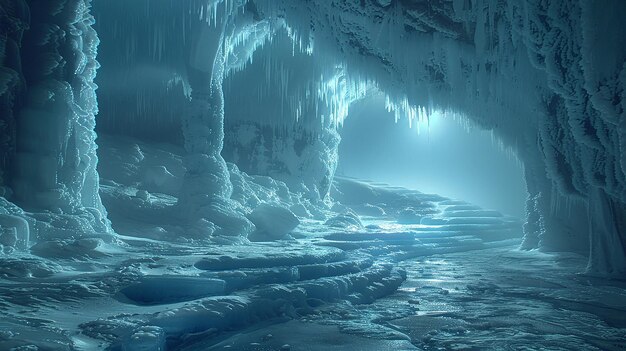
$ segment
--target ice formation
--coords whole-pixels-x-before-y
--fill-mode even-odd
[[[54,278],[68,285],[78,302],[92,298],[113,303],[115,316],[96,309],[75,325],[65,319],[62,329],[82,331],[79,336],[56,333],[49,325],[33,344],[45,349],[50,344],[135,350],[193,347],[206,336],[282,316],[306,315],[320,305],[341,299],[357,306],[391,294],[408,277],[400,262],[419,256],[512,245],[519,222],[456,200],[336,177],[341,128],[353,102],[381,92],[397,120],[419,128],[435,112],[459,115],[492,134],[523,163],[528,193],[522,248],[583,254],[589,273],[623,278],[626,271],[626,38],[622,35],[626,1],[547,0],[459,0],[0,0],[0,275],[16,282],[42,278],[54,289]],[[20,335],[1,332],[0,347],[26,346],[37,325],[26,323],[9,306],[28,306],[29,302],[6,294],[1,285],[2,310],[11,326],[20,326]],[[32,300],[63,303],[73,300],[55,293],[48,300],[46,289],[32,284]],[[67,271],[98,275],[101,285]]]
[[[246,149],[244,140],[226,140],[230,161],[240,160],[243,152],[252,158],[241,164],[246,171],[270,175],[295,186],[289,176],[296,179],[309,175],[303,184],[324,199],[334,172],[332,163],[339,138],[334,130],[346,116],[350,103],[375,88],[389,95],[389,107],[409,119],[423,119],[435,109],[463,113],[475,123],[494,132],[504,145],[513,149],[524,164],[529,194],[525,246],[590,252],[590,270],[620,273],[626,268],[621,265],[625,190],[622,107],[624,43],[619,35],[602,36],[599,28],[619,28],[619,15],[624,5],[616,1],[614,7],[574,1],[516,3],[493,1],[470,3],[463,1],[412,2],[338,1],[297,4],[286,1],[190,1],[184,4],[164,0],[153,7],[137,2],[118,12],[114,3],[96,3],[96,14],[102,18],[102,34],[121,43],[115,47],[119,73],[106,72],[135,87],[138,109],[130,121],[111,122],[112,116],[102,116],[105,130],[138,129],[152,113],[163,130],[179,125],[188,155],[184,157],[187,170],[179,202],[191,222],[232,211],[236,231],[251,231],[251,225],[228,200],[232,191],[222,157],[224,109],[231,109],[234,123],[246,128],[257,149]],[[92,231],[107,232],[106,213],[98,200],[94,128],[96,107],[93,82],[97,66],[95,54],[98,43],[90,12],[91,2],[77,2],[61,7],[68,15],[47,17],[47,8],[32,10],[28,32],[27,2],[21,1],[5,6],[7,40],[3,40],[3,98],[6,102],[3,126],[8,142],[3,158],[6,169],[15,169],[2,179],[18,205],[77,215]],[[613,225],[596,231],[575,223],[582,218],[612,218]],[[275,118],[252,118],[248,105],[264,109],[263,103],[280,106]],[[107,79],[103,79],[101,100],[109,105],[119,100]],[[254,97],[240,93],[248,78],[264,81]],[[299,64],[311,71],[295,80],[287,72]],[[25,122],[36,117],[43,108],[50,116],[48,124]],[[44,63],[18,65],[20,52]],[[33,145],[29,141],[51,128],[59,131]],[[292,55],[272,56],[272,47],[291,49]],[[123,75],[136,75],[135,80],[158,71],[144,85]],[[133,23],[137,15],[152,19],[139,29]],[[28,86],[28,99],[14,99],[23,86]],[[171,31],[159,26],[172,15]],[[592,197],[609,205],[587,206]],[[236,79],[237,72],[246,69],[246,78]],[[293,158],[295,151],[305,152],[305,157]],[[61,31],[75,34],[73,38],[60,36]],[[165,105],[165,96],[179,96]],[[283,130],[290,138],[275,138]],[[228,87],[224,101],[224,81]]]
[[[232,105],[234,124],[238,115],[255,116],[243,105],[263,107],[263,101],[281,106],[277,117],[264,122],[240,123],[248,132],[263,138],[261,149],[245,150],[245,140],[226,142],[232,158],[242,148],[255,159],[242,164],[245,169],[278,177],[288,182],[284,174],[300,175],[294,168],[304,169],[302,164],[293,164],[289,145],[274,145],[272,135],[280,125],[286,125],[294,143],[306,134],[308,122],[293,125],[293,119],[321,121],[322,126],[314,126],[314,133],[330,140],[313,149],[329,148],[321,154],[332,155],[334,147],[331,125],[340,124],[351,101],[363,96],[368,89],[380,89],[389,96],[389,107],[410,119],[424,119],[434,109],[461,112],[478,125],[492,130],[505,146],[512,148],[525,165],[529,195],[525,247],[572,250],[606,256],[604,239],[621,237],[624,208],[623,130],[618,118],[623,112],[620,106],[623,48],[620,38],[612,36],[601,42],[611,42],[610,47],[595,48],[598,23],[614,29],[621,4],[616,4],[618,11],[602,12],[601,6],[568,1],[549,4],[504,2],[467,3],[463,1],[422,3],[400,2],[315,2],[301,6],[281,1],[255,1],[237,6],[233,1],[226,4],[233,18],[231,26],[240,26],[240,31],[229,29],[233,65],[240,68],[249,64],[250,77],[267,75],[266,85],[258,88],[258,104],[242,104],[250,99],[237,93],[228,94],[226,103]],[[313,55],[310,78],[292,82],[284,70],[293,61],[306,62],[308,54]],[[615,227],[596,237],[586,226],[576,224],[581,218],[602,217],[614,218]],[[285,30],[292,41],[292,57],[271,58],[270,45],[287,45],[279,34]],[[594,213],[604,207],[585,206],[590,195],[596,192],[603,194],[611,204],[609,213]],[[624,270],[616,257],[616,265],[600,266],[590,259],[590,270],[620,272]],[[600,51],[612,58],[605,63],[596,56],[585,57],[587,53]],[[240,91],[245,81],[227,79],[232,88]],[[347,89],[345,94],[337,94],[338,81]],[[161,47],[169,42],[155,31]],[[254,47],[263,47],[258,55],[253,55]],[[182,17],[194,10],[184,7]],[[334,68],[340,72],[318,72]],[[332,168],[324,172],[332,177]],[[566,48],[562,50],[553,41]]]

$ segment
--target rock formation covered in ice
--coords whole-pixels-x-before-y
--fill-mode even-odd
[[[349,77],[341,65],[328,64],[305,52],[293,49],[294,42],[284,29],[276,34],[271,43],[255,52],[253,61],[241,72],[227,79],[226,90],[226,133],[224,157],[247,173],[266,175],[285,182],[295,191],[304,193],[311,198],[322,200],[327,197],[337,167],[340,136],[338,128],[346,117],[351,103],[365,96],[374,86],[367,82],[356,82]]]

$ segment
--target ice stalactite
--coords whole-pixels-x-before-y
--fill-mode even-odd
[[[348,114],[349,107],[352,102],[363,97],[374,88],[372,83],[347,75],[343,67],[309,52],[306,45],[301,46],[290,29],[286,28],[274,34],[271,45],[258,49],[254,55],[254,62],[249,64],[244,72],[230,76],[226,81],[226,117],[227,131],[225,157],[248,173],[268,176],[287,183],[293,192],[304,194],[309,200],[320,201],[327,199],[338,162],[338,148],[340,140],[340,128]]]

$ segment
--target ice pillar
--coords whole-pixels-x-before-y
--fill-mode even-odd
[[[96,59],[97,47],[99,43],[97,35],[93,29],[94,19],[90,12],[91,0],[27,0],[30,11],[30,29],[25,32],[22,42],[22,61],[23,73],[27,88],[24,99],[17,113],[15,170],[12,183],[17,203],[28,208],[49,210],[59,213],[73,214],[88,209],[101,223],[106,214],[98,193],[99,183],[97,168],[95,121],[97,106],[94,80],[98,66]]]
[[[182,120],[182,124],[186,154],[184,161],[186,171],[179,200],[179,206],[192,230],[201,236],[216,234],[231,236],[246,235],[252,228],[252,224],[240,213],[236,209],[236,205],[230,199],[232,188],[229,172],[221,153],[224,141],[224,107],[223,84],[226,62],[225,37],[229,16],[217,17],[214,24],[200,18],[193,27],[193,40],[189,53],[187,68],[190,86],[192,90],[191,99]],[[229,5],[221,3],[217,11],[226,13],[222,7]]]

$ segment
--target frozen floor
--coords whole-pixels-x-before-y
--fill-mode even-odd
[[[339,203],[318,216],[301,217],[299,226],[283,240],[227,245],[198,241],[172,240],[165,225],[155,232],[155,220],[163,220],[160,210],[170,210],[176,198],[165,195],[167,189],[152,188],[148,202],[133,195],[142,187],[124,148],[116,154],[109,147],[107,154],[118,156],[102,159],[112,178],[104,178],[103,198],[120,235],[111,243],[90,239],[58,243],[39,243],[31,252],[0,256],[0,350],[308,350],[312,351],[353,350],[622,350],[626,349],[626,282],[582,276],[587,259],[576,255],[518,251],[522,225],[518,220],[459,201],[390,186],[337,178],[333,196]],[[159,153],[142,146],[146,161]],[[174,164],[180,158],[172,151],[168,159]]]
[[[626,346],[626,282],[597,279],[578,274],[584,269],[585,259],[581,256],[517,251],[517,238],[498,241],[480,239],[480,235],[460,236],[456,232],[434,236],[416,232],[343,233],[356,236],[350,242],[337,233],[329,233],[312,221],[302,226],[308,237],[292,241],[199,249],[124,237],[127,247],[103,247],[104,256],[94,261],[62,262],[64,270],[49,261],[34,258],[1,261],[0,302],[0,350],[35,344],[42,350],[93,349],[154,350],[162,348],[177,350],[425,350],[469,349],[518,350],[623,350]]]
[[[437,255],[404,261],[400,266],[407,270],[407,279],[395,293],[371,304],[354,306],[344,303],[325,305],[309,316],[236,334],[214,346],[211,350],[280,350],[282,345],[290,345],[292,350],[569,350],[623,350],[626,346],[626,282],[600,280],[577,274],[584,267],[585,259],[572,255],[557,255],[517,251],[515,245],[482,250]]]

